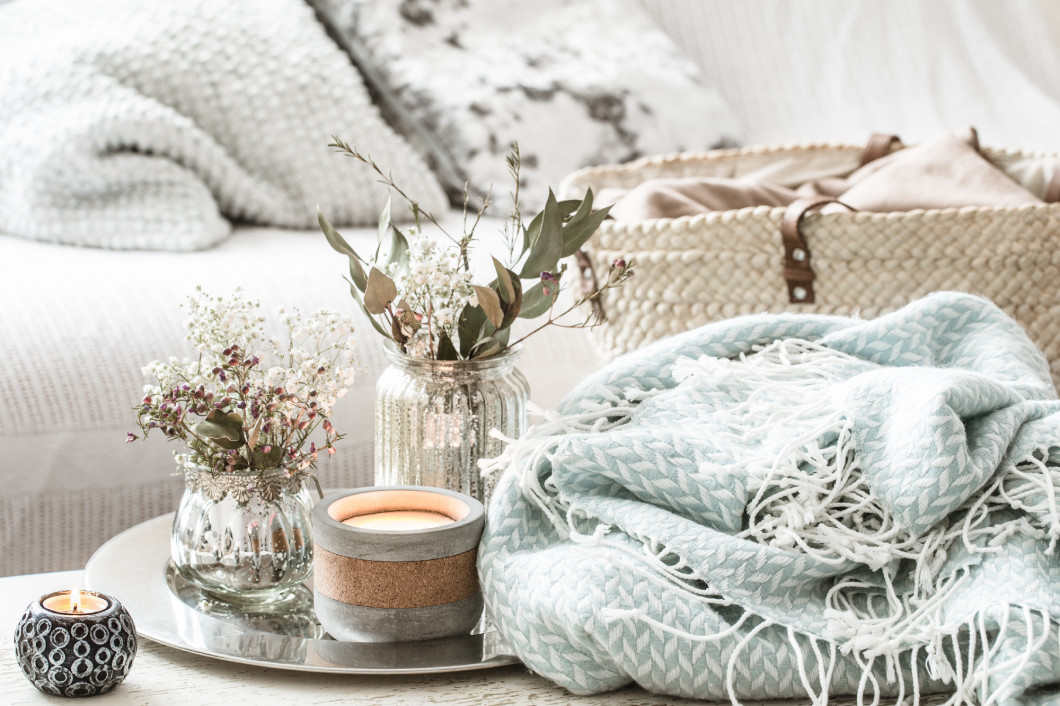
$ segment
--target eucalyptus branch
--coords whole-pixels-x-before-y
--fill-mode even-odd
[[[599,286],[593,291],[584,295],[555,317],[553,311],[557,297],[553,297],[546,321],[507,346],[506,351],[549,326],[572,329],[577,328],[594,328],[604,322],[591,311],[582,324],[563,324],[558,322],[575,310],[588,304],[599,298],[606,291],[619,287],[634,276],[633,261],[627,264],[623,259],[614,262],[608,272],[608,276],[603,286]]]
[[[568,327],[590,327],[599,324],[590,318],[577,326],[557,322],[576,307],[595,300],[605,290],[619,286],[634,273],[624,262],[613,266],[604,285],[557,316],[555,309],[565,265],[562,260],[580,251],[606,219],[609,209],[594,209],[592,190],[587,190],[583,198],[559,201],[550,190],[543,209],[525,224],[521,207],[521,154],[514,143],[506,161],[512,181],[512,209],[503,229],[507,247],[507,263],[493,257],[493,268],[482,285],[473,281],[470,255],[493,195],[490,185],[473,220],[470,216],[473,188],[464,184],[462,235],[458,238],[448,233],[430,213],[422,210],[373,159],[335,137],[330,146],[365,163],[410,206],[418,224],[421,216],[437,227],[455,247],[449,247],[418,228],[403,234],[389,226],[390,206],[381,215],[376,262],[366,264],[321,213],[318,219],[331,247],[349,259],[353,295],[381,334],[398,342],[407,355],[431,359],[460,360],[497,355],[549,325]],[[510,345],[510,328],[518,318],[536,319],[547,314],[546,322]],[[408,311],[398,320],[388,306],[395,301]],[[374,315],[387,310],[390,327],[384,327]],[[392,238],[388,255],[383,256],[384,238]]]

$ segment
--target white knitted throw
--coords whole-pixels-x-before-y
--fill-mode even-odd
[[[442,191],[419,156],[381,120],[354,66],[326,34],[309,7],[298,0],[180,0],[21,0],[0,6],[0,233],[41,240],[100,247],[187,250],[210,246],[229,235],[231,219],[292,228],[313,228],[318,204],[335,223],[373,223],[385,199],[385,192],[363,165],[328,152],[329,136],[335,133],[369,151],[427,209],[445,209]]]

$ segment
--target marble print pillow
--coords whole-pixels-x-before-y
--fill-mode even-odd
[[[738,124],[720,94],[704,83],[696,68],[634,0],[310,0],[363,72],[390,122],[431,159],[432,166],[452,196],[458,198],[466,181],[479,190],[494,184],[494,200],[505,206],[510,185],[504,158],[512,141],[518,141],[522,155],[522,202],[528,208],[540,207],[546,195],[567,173],[587,165],[624,161],[645,155],[735,144]]]

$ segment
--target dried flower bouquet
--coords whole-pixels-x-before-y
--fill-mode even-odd
[[[210,297],[200,289],[188,299],[187,340],[194,345],[197,357],[150,362],[142,371],[151,381],[137,410],[139,426],[145,437],[153,430],[186,443],[192,460],[216,473],[284,469],[289,479],[315,468],[319,451],[334,454],[334,444],[339,438],[329,418],[336,400],[346,394],[355,377],[353,326],[348,317],[321,310],[306,318],[297,311],[279,311],[287,332],[287,341],[267,337],[259,302],[246,300],[238,288],[231,297]],[[319,427],[323,431],[322,448],[309,439]],[[136,441],[137,435],[129,433],[126,441]]]

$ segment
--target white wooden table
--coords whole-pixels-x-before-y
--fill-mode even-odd
[[[180,651],[142,638],[130,675],[112,693],[89,700],[90,706],[111,704],[202,706],[222,706],[288,704],[292,706],[307,704],[470,704],[551,706],[557,704],[627,706],[664,706],[670,704],[705,704],[698,702],[656,695],[634,687],[595,696],[579,698],[519,665],[461,673],[415,676],[368,676],[320,674],[263,668],[227,662]],[[25,606],[47,592],[83,586],[81,571],[71,571],[0,578],[0,706],[71,703],[66,700],[42,694],[24,677],[15,660],[12,637]],[[787,701],[751,704],[745,706],[801,706],[801,701]],[[923,697],[922,706],[943,703],[945,696]],[[848,706],[855,701],[849,697],[828,700],[834,706]]]
[[[256,667],[215,660],[142,640],[128,678],[111,693],[88,701],[92,706],[114,704],[202,706],[216,705],[233,706],[245,703],[268,704],[384,703],[391,704],[482,704],[546,706],[552,704],[614,704],[618,706],[647,706],[657,704],[690,704],[695,702],[656,696],[634,687],[596,697],[576,697],[518,665],[479,671],[422,676],[379,677],[317,674]],[[11,636],[25,607],[44,593],[83,585],[80,571],[0,578],[0,705],[13,706],[24,704],[58,704],[66,701],[40,693],[23,676],[15,660]]]

